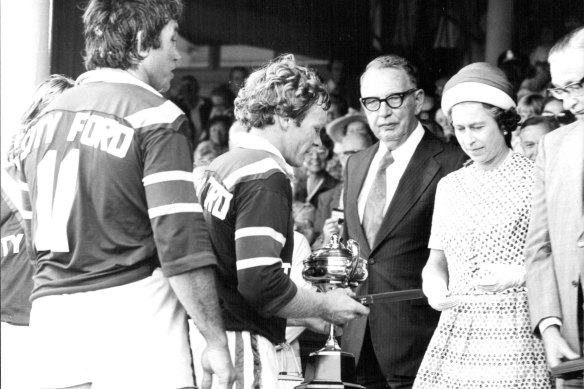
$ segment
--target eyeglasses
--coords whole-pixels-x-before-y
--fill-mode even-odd
[[[415,92],[419,89],[413,88],[401,93],[397,93],[389,95],[383,99],[381,99],[374,97],[365,97],[360,99],[361,102],[366,109],[373,112],[379,110],[381,106],[381,102],[385,102],[391,109],[396,109],[401,107],[406,96]]]
[[[559,112],[558,114],[554,114],[550,112],[544,112],[543,111],[542,116],[549,118],[555,119],[558,123],[562,125],[569,124],[575,121],[575,118],[573,114],[569,111],[564,110],[564,111]]]
[[[580,81],[571,83],[563,87],[548,88],[548,91],[556,98],[562,100],[569,96],[579,96],[584,94],[584,76]]]

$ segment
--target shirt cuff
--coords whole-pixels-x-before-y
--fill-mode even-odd
[[[561,330],[562,324],[562,323],[560,319],[556,317],[550,317],[542,319],[538,325],[539,330],[542,335],[547,328],[553,325],[557,325]]]

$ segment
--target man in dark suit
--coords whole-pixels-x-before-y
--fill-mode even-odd
[[[357,294],[377,293],[422,287],[421,273],[429,254],[428,246],[436,186],[442,177],[462,166],[465,157],[460,149],[440,141],[421,125],[415,116],[420,113],[424,97],[424,90],[418,89],[415,71],[406,59],[392,55],[377,58],[368,64],[361,78],[361,100],[370,126],[379,142],[348,159],[344,191],[345,218],[344,239],[352,238],[360,243],[362,256],[369,259],[369,278],[357,289]],[[417,371],[439,318],[439,312],[433,310],[425,300],[418,300],[372,305],[369,318],[353,320],[344,330],[342,348],[357,357],[357,374],[359,383],[369,388],[411,388]]]

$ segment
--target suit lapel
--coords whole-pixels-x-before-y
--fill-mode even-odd
[[[559,158],[558,165],[563,165],[557,170],[561,172],[563,190],[566,196],[565,199],[568,203],[571,199],[575,199],[574,208],[580,212],[579,215],[582,215],[584,211],[584,198],[582,181],[584,170],[584,125],[575,125],[567,135],[563,142],[556,157]],[[580,225],[581,229],[579,235],[584,234],[584,216]],[[573,191],[570,195],[569,191]]]
[[[401,178],[395,193],[383,220],[371,251],[375,249],[396,227],[407,213],[415,204],[431,182],[440,169],[440,164],[433,159],[433,156],[443,150],[442,145],[426,131]]]
[[[379,147],[378,143],[361,152],[351,157],[350,161],[351,169],[349,173],[350,179],[346,189],[347,201],[344,205],[346,215],[352,226],[356,226],[355,230],[351,232],[350,238],[355,239],[362,247],[366,249],[364,254],[367,256],[370,250],[364,231],[359,218],[358,209],[358,198],[372,161]]]

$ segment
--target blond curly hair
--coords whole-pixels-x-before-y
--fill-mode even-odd
[[[330,106],[329,97],[324,85],[318,76],[312,69],[297,65],[294,56],[290,54],[285,54],[275,59],[251,74],[246,81],[244,86],[240,90],[235,101],[235,116],[246,128],[262,128],[267,125],[274,124],[274,115],[292,119],[299,126],[309,110],[315,103],[326,110]]]

